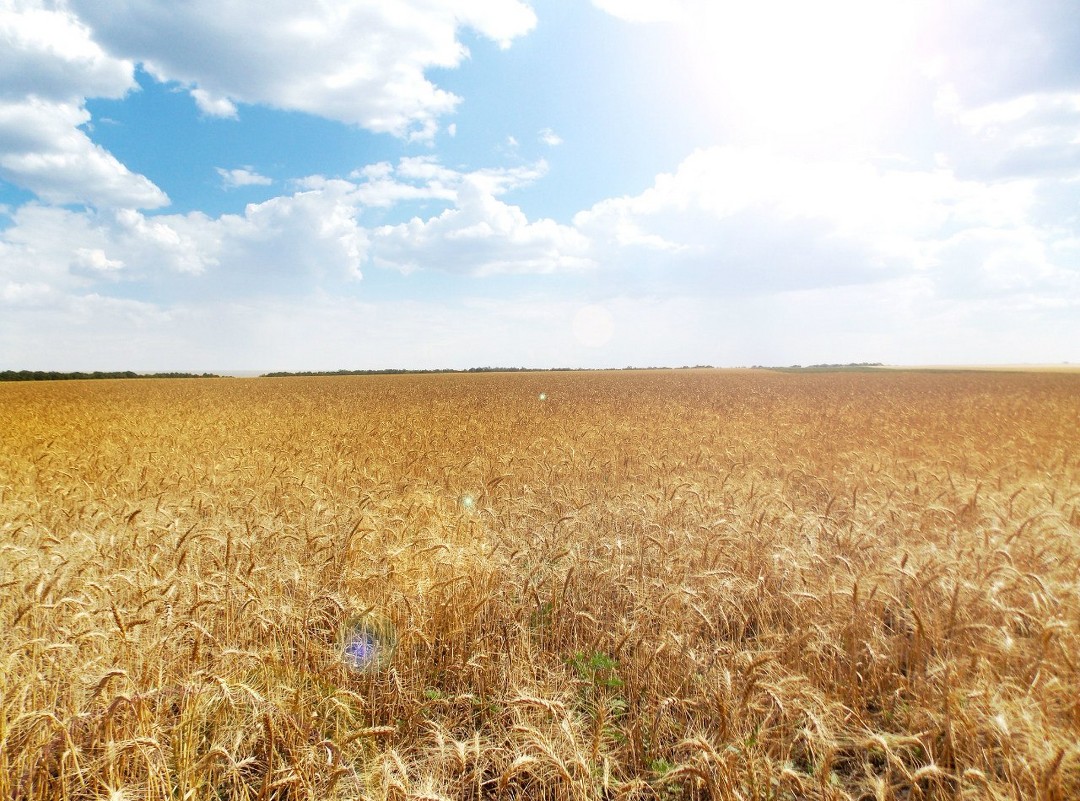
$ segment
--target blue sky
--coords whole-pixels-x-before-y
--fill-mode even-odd
[[[1080,50],[1080,16],[1070,0],[1009,4],[984,0],[852,0],[729,2],[718,0],[413,0],[319,3],[135,0],[0,0],[0,369],[283,370],[399,367],[736,365],[868,361],[902,364],[984,364],[1080,362]]]

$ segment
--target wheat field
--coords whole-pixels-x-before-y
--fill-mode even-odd
[[[658,799],[1080,799],[1080,374],[920,372],[685,371],[48,382],[0,386],[0,799]],[[349,631],[379,631],[377,662],[349,661]]]

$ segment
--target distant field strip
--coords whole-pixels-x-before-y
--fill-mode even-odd
[[[687,370],[648,372],[468,374],[193,380],[0,383],[0,799],[495,799],[1080,799],[1080,375],[1048,372],[801,372]]]

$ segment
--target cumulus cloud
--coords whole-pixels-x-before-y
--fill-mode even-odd
[[[74,265],[98,272],[109,272],[122,269],[125,264],[121,261],[108,258],[103,249],[85,248],[76,248],[75,253]]]
[[[546,273],[592,266],[588,240],[572,227],[547,219],[532,220],[518,207],[500,200],[501,196],[540,179],[547,171],[546,161],[510,168],[491,168],[464,172],[447,167],[433,157],[404,157],[395,165],[385,162],[369,165],[350,176],[357,182],[350,195],[363,207],[386,208],[403,202],[430,201],[447,207],[441,213],[424,218],[418,216],[405,223],[371,228],[369,258],[374,265],[409,273],[420,269],[441,270],[476,275],[503,273]]]
[[[382,333],[370,335],[400,357],[383,366],[401,365],[408,354],[427,353],[431,365],[497,363],[501,355],[519,353],[513,364],[667,363],[677,349],[685,361],[729,364],[742,353],[746,362],[829,361],[839,352],[854,360],[889,359],[890,338],[907,327],[920,329],[910,353],[928,354],[950,325],[972,333],[986,328],[981,312],[1023,321],[1038,344],[1076,324],[1060,322],[1080,309],[1080,240],[1061,219],[1044,219],[1040,196],[1048,184],[1029,178],[970,181],[947,167],[920,169],[870,161],[806,161],[760,148],[717,147],[697,151],[641,193],[603,200],[565,223],[530,215],[507,196],[545,176],[545,163],[462,172],[428,155],[366,165],[344,179],[313,175],[295,182],[292,193],[247,206],[242,214],[151,214],[129,209],[70,210],[30,204],[11,212],[11,223],[0,235],[0,297],[9,315],[55,313],[76,331],[74,298],[125,320],[117,326],[147,326],[167,342],[175,321],[209,326],[204,298],[214,297],[220,314],[239,315],[237,337],[267,336],[276,342],[302,318],[323,327],[352,309],[385,320],[391,306],[360,305],[357,278],[374,267],[409,275],[437,272],[474,276],[563,273],[558,287],[617,286],[619,290],[572,302],[538,278],[531,285],[537,297],[512,312],[559,349],[532,348],[497,308],[505,299],[470,299],[473,326],[517,342],[519,350],[482,349],[464,329],[465,310],[391,303],[403,319],[442,320],[446,329],[408,329],[428,345],[412,349]],[[769,323],[779,312],[814,329],[792,352],[789,338],[769,342]],[[616,337],[581,336],[582,304],[599,309]],[[423,211],[402,224],[376,225],[385,210],[416,203]],[[162,299],[159,305],[131,306],[106,300],[123,294]],[[279,366],[310,367],[295,344],[282,347],[299,362]],[[857,335],[866,352],[853,353],[844,340]],[[372,329],[352,322],[343,329],[366,336]],[[266,352],[250,345],[243,366]],[[195,341],[186,352],[213,353]],[[447,303],[463,303],[459,286]],[[324,306],[327,297],[341,297],[339,305]],[[325,364],[328,370],[357,362]],[[290,324],[283,309],[296,309]]]
[[[42,101],[69,102],[86,97],[120,97],[135,86],[133,62],[108,55],[91,37],[89,30],[70,12],[33,3],[21,3],[0,8],[0,100],[8,101],[19,100],[32,96]]]
[[[1006,100],[980,105],[965,104],[953,86],[947,86],[938,92],[936,108],[941,117],[956,127],[956,142],[945,158],[960,171],[977,178],[991,180],[1004,178],[1033,177],[1063,179],[1080,176],[1080,138],[1076,135],[1080,126],[1080,91],[1053,91],[1024,94]]]
[[[997,3],[986,0],[965,0],[961,2],[927,4],[922,31],[921,59],[929,75],[940,83],[953,85],[968,105],[985,105],[1036,92],[1068,90],[1080,81],[1080,64],[1075,57],[1077,37],[1080,33],[1080,24],[1074,4],[1065,0],[1034,0],[1024,3]]]
[[[356,220],[356,208],[345,182],[336,182],[322,188],[274,198],[263,203],[248,205],[244,215],[225,215],[217,222],[220,238],[220,261],[228,270],[217,277],[241,293],[249,292],[249,283],[253,278],[260,283],[260,292],[305,292],[324,284],[332,285],[361,278],[361,266],[368,250],[368,234]]]
[[[402,158],[396,166],[385,163],[370,165],[352,176],[360,181],[354,194],[359,202],[372,207],[386,207],[402,201],[432,200],[451,206],[437,215],[426,218],[415,217],[407,223],[379,226],[371,231],[371,261],[376,265],[408,273],[420,269],[433,269],[477,275],[500,273],[545,273],[592,266],[588,240],[570,226],[561,225],[550,219],[530,220],[519,207],[501,201],[499,197],[544,176],[548,167],[544,161],[512,168],[484,169],[466,173],[445,167],[432,157]]]
[[[260,174],[249,167],[226,169],[220,167],[215,169],[222,180],[222,184],[225,189],[231,189],[249,186],[267,186],[273,183],[272,179]]]
[[[346,291],[368,264],[406,272],[418,269],[479,274],[499,272],[546,272],[589,265],[587,239],[570,227],[547,220],[531,220],[517,207],[503,202],[499,197],[542,176],[545,164],[462,172],[446,167],[431,157],[408,157],[395,163],[372,163],[348,179],[310,176],[295,183],[295,192],[248,205],[242,214],[150,214],[130,208],[96,208],[77,210],[28,204],[10,212],[11,224],[0,233],[0,283],[10,304],[37,302],[41,295],[29,289],[41,284],[62,295],[113,291],[124,285],[141,296],[178,300],[203,294],[223,298],[304,295],[319,291]],[[364,225],[364,217],[372,211],[411,201],[431,201],[445,211],[398,226]],[[242,168],[239,173],[222,169],[223,179],[257,184],[255,172]]]
[[[890,268],[874,230],[886,227],[885,209],[865,210],[860,204],[873,203],[865,191],[877,176],[853,165],[811,165],[764,151],[749,151],[737,148],[715,148],[692,153],[673,174],[660,174],[652,187],[639,195],[608,199],[575,216],[574,225],[609,252],[622,254],[621,259],[664,271],[674,281],[687,279],[718,292],[756,292],[804,286],[840,284],[881,279]],[[904,211],[892,208],[892,225],[903,225]],[[861,223],[854,222],[846,212],[856,212]]]
[[[238,0],[199,0],[178,5],[170,0],[132,0],[104,5],[96,0],[71,0],[70,5],[110,51],[140,62],[159,79],[189,86],[203,114],[235,116],[237,103],[260,103],[282,109],[302,111],[398,136],[431,140],[438,127],[438,118],[452,111],[460,99],[427,80],[426,69],[456,67],[469,53],[456,35],[466,27],[504,47],[533,28],[537,19],[529,6],[520,0],[434,0],[387,3],[336,1],[304,6],[279,0],[262,4],[254,15],[249,4]]]
[[[350,178],[359,182],[356,190],[358,201],[368,207],[388,208],[404,201],[436,200],[451,203],[456,196],[456,187],[460,180],[461,173],[441,165],[435,156],[401,158],[396,166],[388,162],[380,162],[366,166],[351,173]]]
[[[919,17],[921,50],[909,54],[922,96],[939,98],[931,110],[942,152],[889,161],[833,149],[742,146],[701,149],[639,191],[601,201],[566,221],[534,215],[512,193],[545,178],[546,163],[486,169],[451,167],[429,154],[370,164],[345,176],[312,175],[286,183],[283,193],[235,214],[161,213],[166,193],[92,141],[87,97],[119,98],[136,89],[134,65],[186,89],[203,116],[237,117],[248,103],[301,111],[409,139],[432,140],[460,100],[426,76],[467,59],[464,28],[505,48],[533,27],[536,17],[523,0],[406,0],[396,3],[331,1],[312,7],[273,0],[254,14],[240,0],[20,2],[0,7],[0,177],[35,193],[39,200],[3,212],[9,218],[0,234],[0,353],[22,353],[37,366],[56,364],[76,341],[86,368],[252,366],[332,369],[359,362],[371,366],[469,366],[479,363],[585,364],[666,363],[674,351],[701,362],[761,361],[889,360],[898,332],[908,332],[909,358],[959,361],[996,347],[1005,361],[1019,330],[1027,347],[1055,357],[1054,343],[1080,336],[1080,243],[1072,216],[1080,197],[1080,67],[1071,44],[1078,32],[1071,4],[1050,0],[1012,6],[965,0]],[[739,39],[739,29],[720,25],[739,8],[706,0],[594,0],[595,5],[627,21],[701,27],[702,62],[716,69],[714,30]],[[473,277],[531,273],[528,299],[481,295],[500,282],[433,280],[453,297],[439,303],[362,301],[361,274],[390,269],[378,281],[417,286],[433,271]],[[758,83],[746,81],[752,101],[776,106],[762,118],[799,139],[806,129],[789,123],[799,104],[768,89],[799,87],[786,64],[744,42],[726,65],[761,67]],[[216,168],[225,189],[272,185],[254,166]],[[770,0],[746,17],[763,34],[791,0]],[[864,117],[863,95],[838,90],[833,100]],[[789,41],[812,53],[821,43],[790,24]],[[332,343],[322,363],[312,364],[305,339]],[[555,148],[563,139],[545,127],[532,140]],[[513,163],[520,143],[511,135],[500,147]],[[31,344],[24,331],[45,329],[56,334]],[[851,46],[856,56],[877,45],[865,36]],[[865,85],[874,96],[888,95],[872,73]],[[854,9],[862,4],[829,0],[828,10]],[[107,350],[113,363],[92,362]],[[791,330],[806,332],[793,347]]]
[[[62,209],[51,209],[35,204],[28,204],[11,213],[11,222],[0,234],[0,282],[5,288],[5,299],[10,304],[36,301],[43,293],[26,293],[25,288],[37,286],[47,288],[49,293],[64,293],[88,287],[88,283],[78,278],[70,269],[80,249],[88,251],[98,250],[105,254],[102,238],[95,235],[89,216]]]
[[[179,302],[185,298],[208,296],[227,298],[310,293],[321,287],[340,287],[359,279],[369,237],[356,220],[357,208],[348,182],[331,182],[322,188],[305,190],[247,206],[243,214],[226,214],[214,219],[202,213],[148,215],[133,209],[75,210],[29,204],[12,213],[11,225],[0,233],[0,286],[6,286],[9,303],[37,302],[35,296],[17,288],[43,284],[60,297],[91,292],[115,293],[117,285],[131,287],[141,296]]]
[[[549,146],[554,147],[563,144],[563,139],[550,128],[543,128],[538,134],[540,141]]]
[[[91,141],[83,129],[91,119],[83,104],[86,96],[119,97],[135,86],[132,61],[112,57],[91,39],[89,30],[70,13],[29,3],[0,10],[0,137],[0,177],[37,194],[39,198],[52,203],[87,203],[92,205],[155,208],[169,203],[165,194],[147,178],[132,172],[111,154]]]
[[[652,187],[639,195],[608,199],[575,216],[574,227],[589,238],[601,262],[631,263],[665,274],[669,281],[716,293],[763,293],[885,282],[907,275],[923,275],[944,294],[961,282],[976,293],[1007,293],[1021,286],[1042,293],[1063,293],[1080,302],[1076,254],[1061,221],[1040,220],[1037,187],[1027,179],[986,183],[961,179],[946,168],[932,171],[888,168],[865,162],[808,162],[761,150],[713,148],[691,154],[674,173],[660,175]]]
[[[457,34],[467,26],[504,48],[535,25],[533,10],[519,0],[384,4],[326,3],[313,10],[277,2],[252,15],[248,6],[240,2],[175,4],[150,0],[130,0],[109,6],[77,0],[60,6],[30,1],[0,8],[0,164],[0,176],[50,203],[150,209],[168,205],[169,199],[151,180],[130,170],[88,136],[90,117],[84,105],[87,97],[117,98],[136,88],[133,63],[140,62],[156,77],[188,86],[201,112],[210,116],[237,116],[237,102],[263,103],[280,108],[305,111],[400,136],[430,139],[440,116],[453,110],[459,99],[424,78],[428,67],[453,67],[468,55]],[[246,168],[221,172],[226,187],[265,185],[268,179]]]
[[[89,121],[89,114],[81,105],[43,101],[33,98],[25,102],[0,104],[0,177],[33,192],[40,198],[52,203],[86,203],[99,206],[153,208],[168,204],[168,197],[146,177],[132,172],[111,154],[91,141],[79,127]]]
[[[588,239],[572,227],[561,225],[550,219],[530,221],[519,207],[503,203],[476,181],[468,179],[457,189],[455,207],[427,220],[415,218],[407,223],[378,227],[372,233],[372,258],[376,265],[410,272],[421,266],[474,275],[488,275],[498,273],[548,273],[562,270],[587,268],[595,264],[590,257]]]
[[[60,295],[112,290],[98,284],[103,280],[109,284],[159,280],[170,273],[199,274],[215,262],[214,248],[206,235],[205,224],[208,220],[202,215],[148,217],[135,210],[73,210],[28,203],[13,213],[10,227],[0,233],[0,280],[15,284],[44,283]]]
[[[865,162],[806,162],[762,149],[721,147],[697,151],[642,193],[607,199],[576,215],[570,224],[530,216],[504,196],[543,177],[546,164],[461,172],[427,155],[368,165],[346,179],[311,176],[296,182],[296,191],[214,219],[200,213],[150,215],[129,209],[80,212],[29,205],[13,212],[13,224],[0,235],[11,285],[29,285],[45,277],[53,286],[73,291],[105,278],[151,285],[168,280],[172,292],[187,286],[224,294],[307,292],[356,280],[368,265],[409,274],[433,270],[474,276],[602,270],[633,294],[758,295],[861,284],[880,284],[916,275],[942,295],[993,296],[1019,291],[1077,299],[1080,248],[1061,221],[1042,219],[1038,185],[1027,179],[986,183],[962,179],[949,169],[902,169]],[[402,223],[378,225],[367,221],[372,213],[407,203],[431,204],[436,208]],[[255,172],[241,169],[239,181],[255,182]]]
[[[229,118],[235,118],[239,115],[235,104],[227,98],[215,96],[200,88],[193,88],[190,93],[200,111],[209,116]]]

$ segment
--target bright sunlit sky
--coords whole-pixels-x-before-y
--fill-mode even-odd
[[[195,371],[772,364],[873,361],[897,364],[990,364],[1080,362],[1080,10],[1074,0],[532,0],[247,0],[0,0],[0,369]]]

